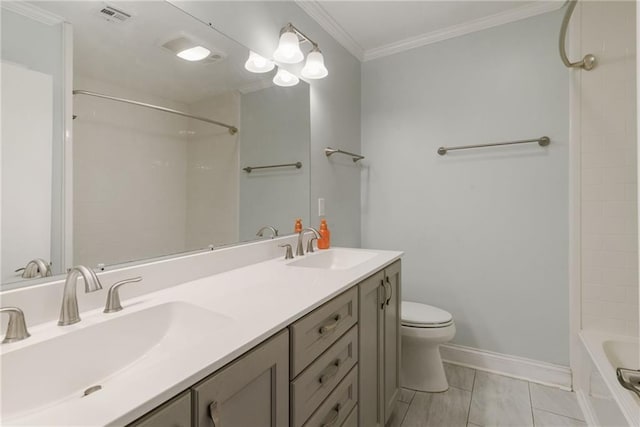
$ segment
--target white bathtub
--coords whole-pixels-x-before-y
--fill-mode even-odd
[[[623,388],[618,382],[616,375],[616,367],[640,370],[640,344],[638,338],[623,336],[619,336],[589,331],[581,331],[580,337],[584,347],[581,352],[580,365],[575,380],[575,387],[581,405],[589,424],[606,427],[615,426],[640,426],[640,398],[632,392]]]

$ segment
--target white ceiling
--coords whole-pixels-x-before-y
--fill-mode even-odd
[[[129,20],[119,23],[107,21],[98,13],[107,3],[100,1],[45,1],[32,3],[72,23],[74,47],[74,73],[83,76],[188,104],[231,90],[244,90],[252,87],[259,88],[265,87],[264,76],[246,71],[243,66],[250,50],[218,32],[167,2],[151,1],[109,1],[108,4],[133,15]],[[189,62],[178,58],[171,52],[161,47],[163,43],[183,33],[212,51],[222,53],[225,59],[218,62]],[[93,90],[89,87],[77,87],[76,89]],[[268,77],[269,85],[272,73]]]
[[[554,10],[562,6],[564,0],[548,1],[463,1],[457,0],[437,1],[305,1],[299,0],[298,4],[304,10],[356,57],[361,60],[367,60],[391,54],[430,43],[461,35]]]

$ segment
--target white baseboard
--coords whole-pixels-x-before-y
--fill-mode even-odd
[[[572,379],[570,367],[562,366],[520,357],[497,353],[489,351],[452,344],[440,345],[441,355],[444,361],[454,364],[511,377],[568,390],[572,390]]]

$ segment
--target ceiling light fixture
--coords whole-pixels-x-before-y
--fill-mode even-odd
[[[300,49],[298,35],[291,22],[281,29],[279,44],[273,55],[275,60],[283,63],[292,64],[299,63],[304,59],[304,55]]]
[[[163,44],[162,47],[166,48],[182,59],[193,62],[194,61],[200,61],[205,59],[211,54],[210,50],[200,45],[196,42],[186,37],[182,36],[169,41]]]
[[[263,73],[268,72],[274,69],[275,65],[273,61],[269,60],[254,52],[250,50],[250,54],[248,59],[245,63],[245,69],[251,72],[256,73]]]
[[[309,53],[305,64],[301,71],[302,78],[311,79],[320,79],[328,76],[328,71],[324,63],[324,58],[317,43],[312,40],[291,23],[289,23],[280,30],[280,40],[277,48],[273,55],[274,60],[280,63],[287,64],[295,64],[304,60],[304,55],[300,49],[300,42],[307,42],[313,46]],[[274,68],[273,62],[263,57],[250,50],[249,57],[245,64],[245,68],[249,71],[256,73],[268,72]],[[289,72],[279,68],[277,73],[273,80],[274,83],[281,86],[292,86],[298,83],[298,78]],[[296,77],[295,83],[290,83],[294,80],[290,77]]]
[[[316,45],[308,55],[305,65],[301,71],[302,76],[308,79],[320,79],[325,77],[328,75],[328,71],[324,64],[324,60],[323,56],[321,52]]]
[[[299,82],[299,78],[293,74],[282,68],[277,67],[279,68],[276,74],[273,79],[273,84],[284,87],[289,87],[297,85]]]

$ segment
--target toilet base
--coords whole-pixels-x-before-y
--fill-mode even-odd
[[[425,340],[424,337],[414,336],[413,331],[404,331],[402,338],[402,354],[401,377],[401,386],[405,388],[426,392],[442,392],[447,391],[449,387],[439,349],[439,345],[450,340],[455,333],[455,327],[451,326],[443,329],[449,329],[438,331],[440,336]]]

